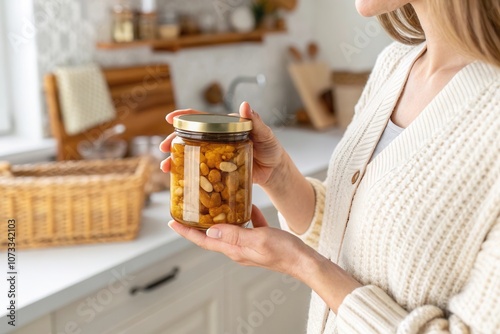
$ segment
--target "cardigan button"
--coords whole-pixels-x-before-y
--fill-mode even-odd
[[[360,175],[360,171],[358,171],[360,170],[356,171],[352,177],[351,182],[352,180],[352,184],[355,184],[357,181]]]

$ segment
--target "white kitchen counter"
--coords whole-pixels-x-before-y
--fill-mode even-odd
[[[151,204],[143,212],[143,219],[141,229],[137,239],[127,242],[28,250],[18,251],[17,256],[18,279],[17,320],[17,329],[38,318],[86,296],[106,285],[124,270],[128,273],[141,270],[164,258],[190,247],[190,243],[180,237],[168,228],[167,223],[170,219],[169,208],[169,192],[154,194]],[[284,128],[274,130],[277,136],[304,175],[310,175],[323,170],[327,167],[331,154],[341,137],[343,131],[336,129],[320,132],[300,128]],[[0,333],[6,333],[13,329],[5,322],[6,288],[5,279],[2,279],[2,299]],[[253,203],[262,208],[271,206],[271,202],[260,188],[254,187]]]

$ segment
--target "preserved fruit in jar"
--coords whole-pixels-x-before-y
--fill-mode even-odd
[[[170,208],[172,217],[182,224],[204,230],[215,224],[222,223],[244,225],[250,220],[252,191],[252,143],[249,139],[249,133],[252,127],[252,121],[233,116],[202,114],[192,114],[174,117],[174,126],[177,137],[173,140],[171,150],[171,201]]]

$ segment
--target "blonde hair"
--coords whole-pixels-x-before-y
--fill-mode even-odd
[[[500,0],[431,0],[427,2],[435,18],[436,27],[447,37],[449,42],[458,52],[471,57],[500,67]],[[416,13],[411,4],[406,5],[392,12],[384,14],[378,16],[380,23],[390,36],[402,43],[411,45],[418,44],[425,41],[425,35]]]

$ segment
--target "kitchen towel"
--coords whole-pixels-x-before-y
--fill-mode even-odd
[[[55,70],[64,127],[68,135],[75,135],[95,126],[113,120],[116,116],[116,112],[114,108],[108,86],[101,70],[96,64],[89,64],[84,66],[59,68]]]

